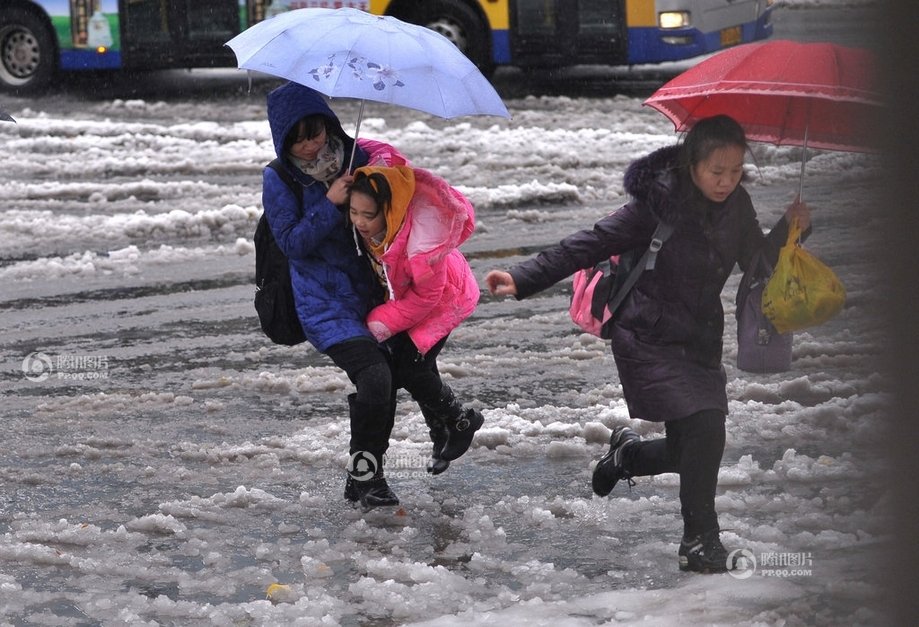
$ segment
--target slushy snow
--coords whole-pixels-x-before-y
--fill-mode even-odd
[[[644,437],[662,437],[661,425],[629,419],[607,343],[577,332],[567,316],[568,281],[521,303],[483,295],[477,312],[453,333],[439,361],[447,383],[487,419],[468,453],[437,478],[423,472],[431,444],[417,406],[403,393],[389,453],[390,480],[403,507],[361,514],[341,498],[348,447],[347,378],[313,348],[273,346],[258,330],[252,305],[254,262],[252,235],[259,215],[261,170],[273,156],[262,94],[206,101],[99,100],[68,111],[42,109],[40,101],[9,107],[19,124],[0,124],[0,309],[4,442],[0,453],[0,625],[385,625],[686,623],[772,625],[880,623],[883,591],[876,583],[872,556],[888,539],[884,460],[872,453],[891,408],[887,381],[877,372],[886,341],[868,251],[877,246],[869,206],[880,167],[872,154],[809,152],[803,189],[816,227],[805,247],[833,267],[849,292],[845,310],[824,326],[796,333],[792,371],[762,376],[735,368],[734,273],[722,295],[726,312],[725,354],[730,412],[717,502],[726,547],[742,551],[748,567],[741,573],[705,576],[678,572],[676,555],[681,529],[676,475],[638,479],[634,488],[619,484],[608,499],[592,496],[589,477],[614,425],[629,425]],[[371,103],[360,133],[396,145],[418,165],[442,174],[474,200],[479,228],[463,249],[480,281],[489,269],[509,266],[625,203],[621,174],[631,160],[677,140],[670,123],[634,96],[602,98],[530,97],[507,101],[513,119],[473,118],[448,121]],[[754,144],[748,185],[764,229],[774,225],[798,190],[802,150]],[[354,130],[355,102],[333,102],[347,129]]]

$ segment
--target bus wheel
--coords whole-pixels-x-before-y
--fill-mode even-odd
[[[447,2],[440,0],[428,0],[420,6],[408,21],[424,26],[444,36],[452,42],[488,77],[494,69],[491,55],[487,25],[475,11],[463,2]]]
[[[33,93],[48,85],[55,70],[55,50],[53,40],[45,24],[32,13],[24,10],[13,9],[3,12],[0,16],[0,90],[22,94]]]

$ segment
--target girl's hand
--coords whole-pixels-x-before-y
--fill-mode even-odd
[[[785,214],[785,218],[788,224],[791,224],[794,219],[797,219],[802,231],[806,231],[810,227],[811,219],[809,206],[798,198],[797,197],[787,209]]]
[[[350,190],[350,186],[353,180],[353,175],[346,174],[334,181],[330,186],[326,196],[331,202],[337,206],[343,205],[347,203]]]
[[[370,332],[378,342],[383,342],[391,337],[392,333],[388,327],[383,323],[379,321],[370,321],[367,326]]]
[[[486,275],[485,280],[486,285],[492,295],[498,295],[502,296],[507,295],[517,295],[517,290],[516,285],[512,275],[505,271],[497,270],[492,270]]]

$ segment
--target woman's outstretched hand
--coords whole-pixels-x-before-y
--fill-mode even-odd
[[[492,270],[486,275],[485,280],[486,285],[489,291],[493,295],[497,295],[501,296],[510,295],[512,296],[517,294],[517,288],[512,275],[505,271],[497,270]]]

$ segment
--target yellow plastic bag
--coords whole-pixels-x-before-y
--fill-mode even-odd
[[[803,249],[798,240],[802,232],[796,219],[790,227],[786,244],[781,249],[776,267],[762,294],[762,311],[780,334],[822,324],[838,313],[845,303],[845,288],[833,271],[814,256]]]

